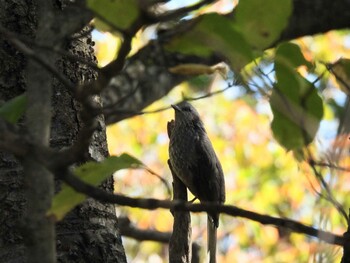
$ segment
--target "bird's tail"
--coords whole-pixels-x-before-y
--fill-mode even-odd
[[[207,224],[208,242],[208,243],[209,263],[216,263],[216,252],[217,234],[217,228],[214,223],[213,219],[208,215]]]

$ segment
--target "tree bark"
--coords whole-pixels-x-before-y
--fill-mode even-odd
[[[164,96],[177,85],[189,77],[173,74],[168,71],[169,68],[180,63],[198,63],[212,65],[221,62],[222,58],[215,56],[208,58],[203,58],[172,53],[165,50],[162,46],[167,39],[163,39],[160,35],[157,40],[152,41],[140,50],[127,61],[126,66],[122,73],[115,77],[108,88],[102,94],[103,99],[107,104],[119,101],[118,108],[128,111],[138,112],[160,98]],[[298,0],[293,0],[293,11],[287,27],[283,32],[279,40],[274,43],[274,46],[282,42],[309,35],[314,35],[324,33],[331,30],[346,29],[350,27],[350,1],[346,0],[333,1],[325,0],[312,1]],[[107,123],[117,122],[135,115],[130,113],[128,114],[119,114],[106,119]],[[118,101],[129,93],[128,98]]]
[[[114,205],[97,203],[94,199],[89,199],[71,212],[63,221],[58,223],[56,228],[57,234],[57,248],[58,262],[126,262],[126,258],[118,228]],[[25,262],[26,249],[24,243],[27,232],[23,231],[28,224],[23,219],[23,212],[27,203],[24,195],[23,172],[23,167],[13,156],[4,152],[0,152],[0,199],[0,221],[3,225],[0,229],[0,262]],[[52,102],[52,118],[50,146],[56,149],[60,149],[70,146],[76,139],[78,133],[84,124],[79,115],[81,107],[72,97],[66,88],[54,79]],[[0,38],[0,100],[5,101],[22,93],[27,89],[24,70],[29,61],[6,41]],[[38,14],[35,1],[14,0],[10,1],[1,0],[0,17],[1,25],[5,27],[10,31],[31,40],[36,39],[37,21]],[[69,62],[63,57],[56,64],[60,69],[72,82],[77,83],[96,78],[96,73],[92,69],[78,62]],[[81,162],[92,159],[100,160],[108,155],[107,150],[104,119],[100,117],[99,122],[99,129],[94,135],[89,148]],[[88,34],[83,37],[75,40],[65,42],[65,48],[75,55],[95,62],[91,38]],[[111,177],[101,186],[109,192],[113,192],[113,181]],[[63,27],[73,30],[77,25],[64,24]],[[42,68],[38,68],[38,73],[46,71]],[[64,17],[64,9],[60,17]],[[57,190],[60,183],[56,183]]]
[[[139,111],[165,95],[175,86],[187,78],[182,76],[170,74],[167,69],[178,63],[197,63],[213,64],[219,62],[221,58],[213,57],[208,59],[169,53],[162,48],[162,39],[150,43],[129,59],[126,67],[104,92],[105,101],[113,103],[130,94],[118,106],[128,111]],[[90,199],[69,214],[65,219],[57,225],[57,253],[59,262],[126,262],[125,255],[116,223],[117,223],[113,205],[103,205]],[[22,221],[25,202],[24,191],[23,168],[13,156],[4,152],[0,152],[0,221],[3,225],[0,229],[0,262],[23,262],[25,253],[23,230],[26,222]],[[294,0],[294,10],[288,26],[278,42],[326,32],[330,30],[348,28],[350,24],[350,4],[348,0],[331,1],[327,0],[315,1]],[[76,139],[77,134],[84,125],[79,116],[80,106],[57,80],[54,80],[52,101],[53,115],[50,142],[51,146],[58,149],[71,145]],[[0,100],[5,101],[26,91],[26,83],[24,72],[27,62],[26,58],[6,41],[0,38]],[[32,40],[36,38],[37,16],[36,1],[12,0],[0,0],[0,24],[12,32]],[[71,1],[52,1],[65,11],[57,13],[57,34],[63,39],[64,35],[70,36],[85,25],[91,18],[91,14],[84,9],[70,8],[64,5]],[[78,62],[71,63],[63,58],[58,64],[62,72],[69,76],[70,80],[75,83],[95,78],[95,72]],[[101,117],[99,130],[95,134],[89,150],[81,161],[92,159],[99,160],[107,155],[104,121]],[[66,47],[74,54],[93,60],[93,53],[90,36],[86,36],[76,41],[66,43]],[[135,114],[120,114],[107,119],[108,123],[116,122],[134,115]],[[112,191],[112,178],[102,185],[107,191]]]

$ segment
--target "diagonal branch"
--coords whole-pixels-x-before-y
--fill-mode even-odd
[[[311,157],[308,163],[316,177],[319,181],[323,189],[326,191],[327,195],[326,201],[327,199],[338,211],[345,219],[348,223],[349,220],[349,217],[345,211],[344,208],[337,200],[334,196],[332,191],[320,172],[316,169],[316,167],[315,163]],[[308,154],[311,156],[311,153]]]
[[[195,4],[190,6],[186,6],[175,10],[166,12],[160,15],[157,15],[151,18],[156,22],[164,22],[176,19],[178,19],[183,16],[204,6],[207,5],[211,4],[217,1],[218,0],[202,0],[204,1],[199,1],[199,2]]]
[[[47,63],[47,59],[41,56],[21,41],[19,39],[16,35],[9,31],[5,28],[0,25],[0,33],[2,34],[4,39],[12,43],[12,45],[29,58],[31,59],[40,65],[44,68],[49,72],[51,73],[68,88],[69,88],[74,91],[74,85],[62,74],[53,66],[48,61]]]

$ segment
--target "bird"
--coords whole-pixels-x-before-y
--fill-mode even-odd
[[[196,198],[201,202],[214,202],[220,204],[225,203],[225,183],[223,171],[221,164],[216,154],[202,122],[199,113],[187,100],[175,105],[171,105],[175,112],[175,122],[170,133],[169,154],[169,158],[172,169],[176,175]],[[216,234],[219,223],[219,217],[218,213],[208,213],[208,241],[209,263],[216,263]]]

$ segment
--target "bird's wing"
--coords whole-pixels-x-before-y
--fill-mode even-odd
[[[225,201],[224,180],[223,173],[221,165],[215,153],[211,143],[209,139],[205,133],[203,133],[198,135],[195,140],[195,155],[197,159],[195,162],[191,162],[191,166],[189,168],[192,174],[193,180],[197,180],[195,184],[197,187],[198,198],[202,201],[217,202],[221,203]]]

